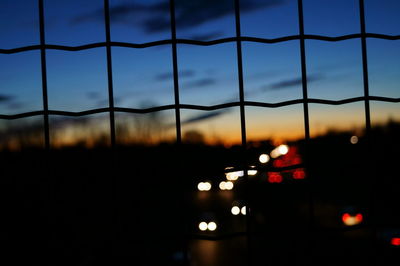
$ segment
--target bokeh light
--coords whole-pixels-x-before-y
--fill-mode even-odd
[[[400,246],[400,237],[393,237],[391,240],[391,245],[396,246]]]
[[[231,213],[234,215],[238,215],[240,212],[240,208],[237,206],[233,206],[231,209]]]
[[[211,231],[215,231],[217,227],[217,224],[214,222],[209,222],[207,226],[208,230]]]
[[[242,215],[246,215],[246,206],[243,206],[241,209],[241,211]]]
[[[226,176],[227,180],[234,181],[238,179],[238,178],[243,176],[244,175],[244,171],[236,171],[232,172],[226,173]]]
[[[362,214],[351,215],[348,213],[346,213],[342,215],[342,219],[343,223],[347,226],[352,226],[360,224],[363,220],[363,218]]]
[[[272,150],[270,154],[272,158],[276,158],[282,155],[284,155],[288,153],[289,149],[288,145],[281,144],[283,145],[280,145],[274,149]]]
[[[357,144],[358,142],[358,137],[356,136],[352,136],[350,139],[351,144]]]
[[[199,191],[208,191],[210,190],[212,186],[210,182],[202,182],[198,183],[197,187]]]
[[[265,154],[261,154],[259,157],[259,161],[262,163],[267,163],[270,159],[269,155]]]
[[[202,231],[206,231],[208,227],[208,224],[205,222],[200,222],[198,227],[200,227],[198,228]]]

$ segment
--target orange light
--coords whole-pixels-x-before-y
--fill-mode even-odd
[[[342,220],[344,223],[350,218],[350,214],[347,213],[343,214],[342,219]]]
[[[391,245],[396,246],[400,246],[400,238],[399,237],[395,237],[391,239]]]
[[[362,214],[350,215],[349,213],[345,213],[344,215],[343,213],[342,219],[343,223],[348,226],[353,226],[359,224],[363,221],[363,217]]]

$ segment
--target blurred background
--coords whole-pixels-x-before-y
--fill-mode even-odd
[[[397,265],[400,257],[399,172],[397,167],[400,130],[400,79],[399,2],[395,0],[361,0],[365,18],[365,32],[379,35],[363,39],[361,35],[360,1],[272,0],[171,1],[97,0],[80,1],[4,0],[0,2],[0,90],[1,226],[2,260],[9,265],[224,265]],[[246,40],[213,41],[237,36],[237,21]],[[356,34],[342,40],[328,41],[314,36],[337,37]],[[171,42],[171,26],[176,29],[177,43]],[[235,20],[235,3],[240,5],[240,20]],[[175,23],[171,25],[171,2],[175,13]],[[302,26],[306,37],[303,44],[299,36]],[[289,40],[279,40],[288,36],[295,36]]]

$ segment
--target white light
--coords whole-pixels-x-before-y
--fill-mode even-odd
[[[286,145],[281,145],[279,146],[278,147],[279,153],[282,155],[284,155],[288,153],[289,149],[290,148]]]
[[[248,175],[252,176],[257,174],[257,170],[248,170]]]
[[[200,230],[203,231],[207,230],[208,226],[206,222],[200,222],[198,227],[199,227]]]
[[[225,189],[228,190],[232,190],[234,185],[233,184],[231,181],[227,181],[226,183],[225,181]]]
[[[259,161],[262,163],[267,163],[270,159],[270,157],[266,154],[261,154],[259,157]]]
[[[241,211],[242,215],[246,215],[246,206],[243,206],[241,209]]]
[[[350,139],[351,144],[357,144],[358,142],[358,137],[356,136],[352,136]]]
[[[207,226],[208,230],[213,231],[215,231],[217,227],[216,223],[214,222],[209,222]]]
[[[225,190],[226,188],[226,183],[227,182],[224,181],[220,182],[219,187],[221,190]]]
[[[205,186],[204,184],[204,191],[209,191],[210,190],[212,186],[211,187],[211,183],[207,182],[204,182]]]
[[[244,175],[244,171],[236,171],[232,172],[226,173],[226,176],[227,180],[234,181],[238,179],[240,177]]]
[[[199,191],[208,191],[210,190],[212,186],[211,187],[211,183],[207,182],[200,182],[197,187]]]
[[[276,149],[275,149],[271,151],[270,155],[272,158],[276,158],[280,156],[280,154],[278,150]]]
[[[240,208],[237,206],[233,206],[231,209],[231,213],[234,215],[238,215],[240,212]]]
[[[277,147],[273,150],[272,150],[270,154],[272,158],[276,158],[282,155],[284,155],[288,153],[289,149],[290,148],[286,145],[280,145]]]

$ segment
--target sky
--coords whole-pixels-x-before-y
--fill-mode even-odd
[[[48,101],[50,110],[79,111],[108,106],[108,95],[106,49],[102,47],[76,52],[47,50]],[[141,108],[174,103],[174,85],[172,75],[172,59],[171,44],[141,49],[112,47],[113,82],[115,106],[122,107]],[[212,105],[239,100],[238,73],[235,41],[211,46],[201,46],[177,44],[179,76],[180,100],[181,104]],[[299,40],[272,44],[242,42],[245,100],[273,103],[302,98],[300,55]],[[359,38],[337,42],[306,40],[306,62],[308,77],[308,97],[335,100],[363,96],[363,82],[361,44]],[[73,46],[105,41],[103,0],[44,0],[46,44]],[[7,55],[0,53],[0,114],[14,114],[43,109],[40,61],[40,51],[35,50]],[[111,41],[141,43],[171,38],[168,0],[110,0],[111,32]],[[200,40],[204,41],[235,36],[235,18],[232,0],[176,0],[177,38]],[[297,0],[242,0],[241,4],[241,30],[243,36],[266,38],[274,38],[299,34]],[[338,36],[360,32],[358,0],[303,0],[305,33],[328,36]],[[248,139],[272,138],[282,140],[304,137],[303,106],[299,104],[280,108],[246,107],[246,128]],[[37,0],[1,0],[0,5],[0,49],[7,49],[39,44],[38,9]],[[400,98],[400,40],[394,41],[367,38],[370,95]],[[200,131],[210,139],[232,142],[240,141],[240,113],[238,107],[211,112],[181,109],[182,133],[194,130]],[[364,102],[336,106],[310,104],[310,130],[312,135],[323,134],[329,127],[344,131],[364,126]],[[365,0],[366,32],[394,35],[400,35],[400,0]],[[390,117],[400,119],[400,104],[371,102],[372,123],[378,123],[386,120]],[[175,115],[173,109],[158,113],[158,119],[167,125],[174,124]],[[51,117],[50,130],[60,128],[65,124],[63,117]],[[136,118],[129,120],[122,114],[117,114],[117,123],[132,123]],[[173,127],[167,127],[165,136],[175,134]],[[66,138],[66,130],[57,138]],[[93,130],[79,130],[86,133]],[[3,121],[2,127],[9,122]]]

